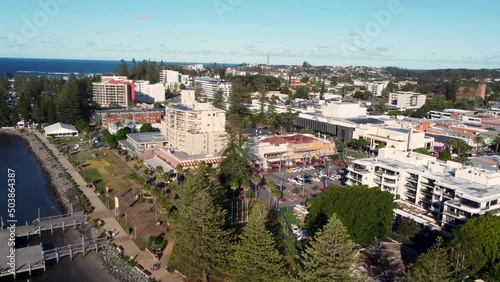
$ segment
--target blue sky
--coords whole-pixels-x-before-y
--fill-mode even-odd
[[[350,65],[395,66],[424,69],[465,67],[470,68],[500,68],[500,19],[500,0],[469,1],[465,0],[360,0],[168,0],[145,1],[113,0],[106,1],[88,0],[26,0],[2,2],[4,12],[0,18],[0,57],[103,59],[143,59],[192,62],[265,63],[268,52],[271,64],[301,64],[305,60],[314,65]]]

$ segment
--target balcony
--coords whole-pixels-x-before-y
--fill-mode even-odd
[[[405,192],[404,195],[410,197],[415,198],[416,196],[417,195],[411,192]]]
[[[405,187],[412,190],[416,190],[417,188],[416,189],[416,185],[417,184],[407,183],[406,182]]]
[[[481,212],[482,210],[481,208],[477,207],[473,207],[469,205],[463,204],[465,203],[460,202],[460,200],[449,200],[445,202],[445,204],[457,209],[462,210],[469,212],[473,214],[477,214]]]
[[[387,173],[383,173],[385,174],[383,175],[385,178],[394,179],[394,180],[398,178],[398,175],[397,174],[389,173],[385,172]]]
[[[362,181],[362,177],[356,174],[352,173],[348,173],[347,176],[347,178],[352,179],[358,181]]]
[[[447,215],[460,219],[467,219],[469,218],[467,214],[465,212],[458,210],[448,209],[443,212]]]
[[[430,189],[424,188],[425,189],[421,189],[421,192],[427,195],[432,195],[433,191],[434,190]]]
[[[366,174],[370,172],[364,167],[355,166],[351,168],[355,171],[362,174]]]

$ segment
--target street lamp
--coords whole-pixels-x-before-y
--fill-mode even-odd
[[[305,197],[305,180],[304,175],[305,177],[305,171],[307,159],[308,159],[310,155],[309,152],[306,152],[305,155],[306,161],[305,159],[303,163],[302,178],[302,197]]]

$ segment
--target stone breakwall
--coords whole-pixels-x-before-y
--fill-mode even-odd
[[[108,269],[109,273],[119,281],[132,282],[148,282],[149,280],[144,276],[130,266],[125,260],[121,258],[119,253],[115,246],[110,245],[99,250],[98,255],[104,266]],[[79,226],[79,231],[84,236],[86,240],[93,240],[95,236],[92,236],[91,228],[87,225]]]
[[[82,210],[77,197],[75,197],[71,187],[76,184],[72,178],[68,175],[56,156],[53,154],[37,136],[30,132],[25,130],[14,130],[1,130],[0,134],[4,134],[17,137],[23,140],[28,146],[30,150],[36,158],[48,182],[52,195],[57,203],[61,212],[65,213],[72,210],[77,211]]]

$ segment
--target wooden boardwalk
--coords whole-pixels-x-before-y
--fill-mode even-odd
[[[8,256],[0,257],[0,277],[7,276],[15,276],[18,274],[27,272],[31,275],[31,271],[43,269],[45,271],[47,261],[54,260],[58,263],[61,258],[69,256],[71,260],[72,258],[81,252],[84,256],[91,251],[98,251],[102,248],[109,245],[109,241],[106,239],[101,239],[99,240],[87,241],[62,247],[55,248],[50,250],[42,250],[41,245],[25,247],[16,249],[15,253],[16,255],[15,260],[15,273],[10,269]]]
[[[110,243],[101,240],[94,242],[83,242],[78,244],[67,246],[58,251],[57,250],[43,251],[41,245],[31,246],[20,248],[15,248],[8,243],[15,237],[28,237],[34,235],[41,235],[43,231],[51,231],[52,234],[55,229],[63,229],[82,224],[86,222],[86,215],[82,212],[68,214],[34,219],[31,225],[27,225],[16,226],[15,229],[5,228],[2,221],[2,229],[0,229],[0,277],[4,276],[13,275],[17,273],[30,272],[39,269],[45,269],[45,262],[51,259],[61,257],[69,255],[72,257],[75,254],[98,249]],[[10,256],[12,246],[15,249],[15,273],[8,272],[13,268],[7,264],[12,260],[8,256]],[[8,219],[7,223],[9,226],[14,222]]]

